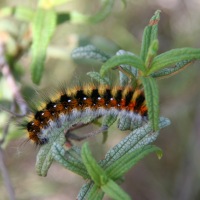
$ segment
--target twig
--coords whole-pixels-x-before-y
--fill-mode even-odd
[[[74,134],[70,132],[71,130],[71,129],[67,131],[65,135],[66,135],[67,140],[69,139],[77,141],[81,141],[94,136],[100,133],[107,131],[108,127],[106,126],[102,126],[100,129],[87,133],[87,135],[83,136],[79,136]]]
[[[2,135],[2,139],[0,141],[0,147],[4,142],[5,140],[9,130],[10,122],[12,121],[13,117],[13,115],[11,115],[8,120],[4,127]],[[14,102],[11,106],[10,111],[8,112],[12,112],[16,109],[15,108]]]
[[[24,100],[22,96],[15,80],[12,74],[9,66],[6,61],[4,54],[4,47],[2,43],[0,41],[0,70],[5,78],[10,89],[13,95],[13,97],[15,101],[18,105],[20,110],[21,116],[24,116],[27,112],[27,105]],[[10,123],[7,123],[4,128],[3,137],[1,141],[0,142],[0,169],[4,182],[6,188],[8,193],[10,200],[15,200],[15,195],[14,191],[8,172],[4,161],[3,150],[1,146],[3,143],[7,135],[9,128]],[[10,113],[15,113],[15,110],[14,103],[11,108]],[[11,115],[9,121],[12,120],[13,117],[17,115]]]
[[[22,117],[23,116],[27,113],[28,107],[27,109],[27,105],[24,100],[22,96],[15,80],[10,70],[9,66],[6,61],[4,54],[4,47],[2,43],[0,43],[0,69],[7,82],[10,89],[12,93],[14,98],[20,109]]]
[[[11,181],[6,167],[5,164],[4,160],[3,151],[0,145],[0,168],[1,172],[4,182],[6,189],[7,189],[10,200],[14,200],[16,199],[15,196],[14,189],[13,189]]]

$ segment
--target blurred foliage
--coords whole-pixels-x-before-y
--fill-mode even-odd
[[[62,0],[58,1],[50,0],[39,0],[38,3],[37,9],[31,9],[33,8],[23,6],[5,7],[0,10],[1,23],[0,25],[2,31],[1,35],[7,38],[2,41],[6,46],[7,48],[6,54],[14,61],[17,62],[16,56],[19,56],[19,53],[23,54],[27,51],[29,51],[29,45],[31,45],[31,62],[32,80],[35,84],[39,84],[41,80],[44,69],[44,63],[46,59],[47,48],[54,33],[58,25],[67,22],[84,24],[91,23],[96,23],[100,22],[106,18],[110,13],[112,9],[114,4],[114,0],[106,0],[102,1],[102,8],[94,15],[84,15],[80,13],[75,11],[67,12],[56,12],[55,7],[61,5],[69,0]],[[24,22],[30,29],[23,30],[22,35],[20,39],[22,41],[26,40],[25,44],[23,45],[17,42],[13,36],[18,37],[18,32],[16,26],[10,26],[9,21],[5,21],[3,20],[8,17],[12,17],[11,24],[15,19],[20,25]]]
[[[112,14],[104,21],[98,24],[81,24],[63,23],[58,26],[51,39],[50,45],[48,46],[43,77],[41,81],[40,88],[45,88],[55,84],[61,80],[67,80],[69,83],[74,77],[74,73],[81,80],[81,75],[91,70],[87,62],[79,62],[79,68],[69,59],[71,51],[76,47],[88,44],[92,44],[105,51],[107,55],[114,55],[117,50],[124,49],[128,51],[135,52],[139,54],[143,28],[154,11],[158,9],[162,10],[162,21],[159,25],[160,53],[173,48],[189,46],[192,47],[199,47],[199,36],[200,8],[198,0],[187,1],[169,0],[171,1],[157,0],[153,1],[149,0],[135,1],[126,1],[127,7],[121,6],[121,2],[116,2],[112,10]],[[167,130],[168,134],[162,134],[156,144],[163,147],[164,155],[160,162],[152,162],[153,157],[147,158],[135,167],[126,177],[126,181],[123,185],[124,189],[133,197],[139,199],[192,199],[197,200],[200,198],[199,177],[200,162],[198,150],[200,145],[198,140],[200,132],[199,123],[200,118],[199,95],[199,68],[198,64],[191,66],[184,72],[169,79],[159,81],[159,85],[161,102],[161,114],[170,118],[173,123],[171,127]],[[6,149],[6,161],[11,172],[13,182],[16,189],[16,195],[18,199],[26,199],[32,197],[40,199],[74,199],[82,183],[80,184],[82,180],[68,172],[62,171],[59,166],[54,166],[50,171],[51,176],[43,180],[33,175],[35,155],[35,149],[30,145],[20,146],[18,141],[13,141]],[[21,84],[26,96],[29,96],[26,92],[28,87],[33,87],[30,76],[29,67],[31,63],[29,50],[31,43],[31,25],[25,21],[18,21],[12,16],[3,17],[0,12],[1,19],[0,20],[0,40],[5,41],[8,54],[7,57],[13,73],[16,78]],[[93,2],[86,0],[81,1],[77,0],[68,2],[60,6],[55,6],[56,13],[61,12],[70,12],[76,10],[80,13],[91,13],[91,10],[95,12],[99,9],[100,2]],[[0,1],[1,8],[21,6],[31,8],[31,10],[37,9],[37,1]],[[12,102],[12,97],[7,97],[3,91],[10,92],[6,85],[1,83],[1,101],[6,107],[10,107],[9,102]],[[113,146],[119,140],[120,134],[111,134],[111,138],[104,147],[105,153],[109,146]],[[97,136],[97,139],[92,139],[93,146],[96,150],[98,155],[98,149],[102,148],[96,140],[101,140]],[[0,187],[1,195],[5,200],[7,197],[5,188]],[[95,62],[93,66],[97,70],[100,64]],[[25,177],[23,171],[24,171],[28,172]],[[3,120],[2,128],[6,120]],[[117,130],[113,130],[109,132],[117,132]],[[73,190],[77,185],[77,191]],[[26,11],[30,18],[30,13]]]

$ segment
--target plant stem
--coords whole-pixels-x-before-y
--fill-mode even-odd
[[[15,197],[15,193],[10,179],[7,169],[5,165],[3,151],[1,147],[0,148],[0,169],[4,182],[5,186],[7,190],[8,194],[10,200],[14,200],[16,199]]]

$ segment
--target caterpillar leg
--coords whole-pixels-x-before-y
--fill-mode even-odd
[[[65,133],[66,139],[66,141],[71,143],[70,140],[81,141],[90,137],[92,137],[100,133],[104,133],[102,132],[107,131],[108,127],[109,126],[105,126],[105,125],[103,126],[99,129],[86,134],[87,135],[81,136],[79,136],[71,132],[71,129],[70,129]],[[81,126],[79,124],[78,127],[79,128],[84,126],[87,124],[85,124]],[[77,127],[73,127],[73,129],[74,131]]]
[[[77,124],[69,129],[70,130],[67,130],[65,134],[66,138],[67,141],[71,139],[71,140],[80,141],[81,141],[90,137],[92,137],[100,133],[102,133],[108,130],[109,127],[116,121],[117,117],[117,115],[113,115],[114,114],[110,115],[105,115],[103,119],[101,128],[95,131],[93,131],[84,136],[80,136],[76,135],[75,134],[70,131],[72,131],[79,128],[83,127],[89,124],[90,123],[81,123]]]

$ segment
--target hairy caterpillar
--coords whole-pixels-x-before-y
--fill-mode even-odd
[[[90,116],[92,116],[92,119],[107,115],[114,115],[119,117],[117,118],[128,118],[132,121],[141,121],[147,117],[147,109],[143,90],[139,89],[134,89],[130,86],[122,87],[112,87],[104,85],[99,85],[98,87],[93,85],[86,85],[82,87],[76,87],[69,89],[64,89],[59,92],[53,97],[48,100],[41,106],[30,115],[25,125],[24,125],[28,133],[29,139],[40,145],[44,144],[48,142],[48,132],[52,130],[52,128],[61,126],[67,121],[73,122],[75,119]]]

